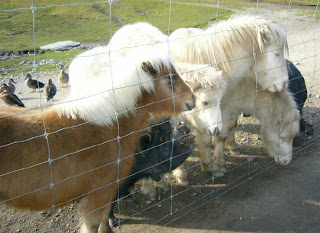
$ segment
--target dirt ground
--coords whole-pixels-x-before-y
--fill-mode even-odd
[[[320,149],[319,132],[320,114],[319,110],[320,104],[319,72],[320,66],[320,21],[307,17],[301,17],[298,10],[280,11],[275,11],[271,9],[258,9],[245,12],[250,14],[257,13],[274,19],[287,29],[290,52],[289,59],[294,62],[305,78],[309,94],[304,110],[307,121],[314,126],[314,134],[311,138],[304,135],[299,136],[300,147],[295,147],[294,160],[287,167],[282,167],[274,163],[271,159],[267,158],[258,134],[259,126],[258,122],[252,118],[240,117],[236,138],[241,154],[227,156],[228,171],[224,177],[212,179],[211,175],[200,172],[197,156],[193,154],[187,161],[190,185],[186,187],[173,185],[167,193],[160,193],[157,201],[150,202],[146,197],[139,193],[133,194],[134,203],[124,201],[120,202],[120,217],[128,219],[121,224],[121,228],[114,228],[116,232],[213,232],[315,232],[320,232]],[[79,205],[75,203],[53,213],[49,210],[35,213],[17,211],[3,205],[0,206],[0,232],[77,232],[79,216],[75,208]],[[39,106],[39,93],[31,95],[22,82],[17,85],[17,92],[27,107]],[[63,99],[68,91],[67,89],[59,89],[56,100]],[[44,80],[50,77],[58,84],[55,73],[49,73]],[[114,212],[119,213],[117,207]]]

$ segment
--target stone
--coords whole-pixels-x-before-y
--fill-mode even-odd
[[[71,50],[72,49],[80,46],[80,42],[68,41],[59,41],[54,43],[46,45],[40,47],[41,50],[61,51]]]

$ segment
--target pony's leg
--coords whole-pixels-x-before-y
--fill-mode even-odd
[[[109,224],[109,215],[111,206],[109,204],[107,208],[104,208],[102,218],[98,229],[98,233],[114,233],[111,229],[110,225]]]
[[[235,139],[235,131],[237,127],[237,120],[233,121],[235,122],[228,122],[232,124],[228,126],[228,137],[226,141],[225,146],[230,152],[232,154],[239,154],[240,152],[240,151],[237,146]]]
[[[219,165],[220,169],[224,172],[226,171],[226,168],[224,166],[225,164],[224,145],[226,141],[227,137],[217,136],[215,138],[215,142],[214,159],[214,163],[218,165]]]
[[[212,136],[208,134],[200,132],[201,131],[195,130],[194,129],[195,138],[195,142],[197,146],[197,150],[199,154],[201,162],[201,171],[204,172],[211,172],[216,176],[223,176],[223,172],[222,172],[217,164],[215,164],[211,151],[212,141]]]
[[[100,190],[86,196],[82,202],[80,208],[81,215],[83,215],[81,222],[82,222],[80,229],[80,233],[113,233],[109,225],[108,219],[111,206],[112,198],[109,198],[105,191]]]

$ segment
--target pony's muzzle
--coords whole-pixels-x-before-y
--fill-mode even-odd
[[[219,127],[215,125],[215,126],[208,127],[207,131],[208,131],[209,134],[213,136],[217,136],[221,133],[221,129],[219,129]]]
[[[292,156],[291,154],[289,155],[280,157],[276,157],[274,158],[276,162],[277,163],[282,166],[287,166],[292,160]]]
[[[185,105],[188,110],[191,110],[195,108],[196,106],[196,100],[194,95],[192,95],[192,102],[186,102]]]
[[[286,90],[288,86],[288,82],[283,82],[281,86],[281,84],[278,85],[274,84],[274,91],[272,92],[281,92]]]

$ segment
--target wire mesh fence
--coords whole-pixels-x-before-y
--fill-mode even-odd
[[[319,83],[319,1],[312,1],[306,6],[293,2],[272,4],[225,1],[58,1],[52,4],[48,1],[35,1],[22,2],[13,0],[0,4],[1,22],[1,99],[4,105],[0,107],[1,142],[0,147],[0,195],[1,199],[0,232],[98,232],[160,232],[175,231],[184,232],[257,230],[276,231],[298,231],[307,227],[310,232],[317,230],[316,209],[307,216],[311,217],[301,225],[288,228],[277,225],[278,221],[290,221],[282,218],[282,214],[297,210],[284,210],[279,207],[266,206],[270,198],[284,200],[271,202],[272,206],[301,201],[318,207],[319,161],[314,160],[319,153]],[[80,41],[67,48],[48,50],[41,49],[45,44],[67,40]],[[286,193],[285,183],[296,182],[292,187],[288,184],[288,191],[304,190],[304,185],[315,184],[315,188],[308,191],[308,199],[300,193],[293,193],[297,200]],[[303,181],[294,179],[298,174],[304,177]],[[273,190],[278,181],[281,188]]]

